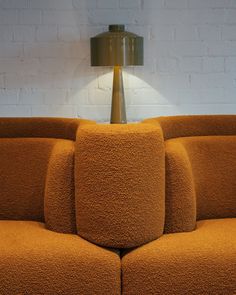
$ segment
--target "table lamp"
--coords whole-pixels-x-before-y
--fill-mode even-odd
[[[135,34],[125,31],[125,25],[109,25],[109,31],[100,34],[90,39],[91,59],[91,66],[114,66],[113,79],[113,90],[112,97],[111,116],[110,123],[115,124],[120,124],[127,123],[126,116],[126,111],[125,104],[123,83],[122,72],[122,66],[128,66],[143,65],[143,38]]]

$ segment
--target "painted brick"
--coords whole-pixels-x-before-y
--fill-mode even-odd
[[[19,91],[17,90],[12,90],[0,89],[0,105],[13,105],[11,104],[15,105],[18,104],[18,97]]]
[[[216,41],[221,39],[221,27],[217,25],[201,25],[197,27],[199,28],[198,29],[199,35],[200,40],[209,41]]]
[[[41,117],[66,117],[70,118],[72,117],[76,117],[76,107],[72,106],[58,105],[55,104],[51,105],[33,105],[32,108],[32,116]]]
[[[72,0],[29,0],[29,7],[35,9],[45,9],[43,10],[50,9],[73,9]]]
[[[121,8],[127,9],[131,8],[133,9],[137,8],[141,8],[141,0],[121,0],[119,1],[120,7]]]
[[[176,9],[187,8],[188,6],[188,0],[165,0],[165,7],[170,8],[176,8],[174,9],[178,8]]]
[[[16,104],[18,105],[1,105],[0,112],[0,116],[3,117],[31,117],[32,115],[31,110],[31,106],[26,106],[20,105]]]
[[[21,24],[30,25],[30,24],[34,25],[41,24],[41,11],[39,10],[32,10],[26,9],[24,10],[19,10],[19,23]]]
[[[35,26],[31,25],[18,25],[13,27],[13,37],[14,41],[19,42],[34,42],[35,40]]]
[[[12,26],[6,25],[0,25],[0,41],[12,41],[13,39],[13,33]]]
[[[19,23],[18,22],[18,11],[16,10],[7,10],[4,9],[0,10],[0,24],[7,24],[11,25]]]
[[[12,58],[19,57],[23,55],[23,48],[22,44],[11,43],[7,42],[8,43],[4,42],[0,43],[0,58]]]
[[[230,40],[236,41],[236,25],[233,25],[229,26],[224,26],[222,29],[222,38],[223,40],[227,40],[232,41]]]
[[[41,25],[36,27],[36,41],[43,42],[50,42],[57,41],[58,39],[58,30],[56,25]]]
[[[222,57],[204,57],[203,60],[203,72],[210,73],[224,72],[224,58]]]
[[[75,26],[81,24],[87,24],[88,22],[87,13],[79,12],[81,11],[63,10],[64,11],[58,10],[45,10],[44,12],[43,10],[42,20],[43,24],[48,25],[70,25]]]
[[[179,65],[179,67],[180,71],[192,73],[197,72],[201,72],[202,70],[202,58],[200,57],[184,57],[180,60]]]
[[[24,9],[28,7],[28,0],[1,0],[0,3],[0,8],[9,9]]]
[[[236,57],[226,57],[225,64],[225,68],[226,72],[236,72]]]
[[[143,0],[142,3],[144,9],[156,9],[163,8],[164,6],[164,0]]]
[[[187,41],[194,41],[199,39],[198,36],[198,31],[196,26],[194,26],[188,25],[190,26],[182,25],[179,25],[175,26],[175,38],[176,40]]]
[[[80,40],[80,29],[76,26],[59,26],[58,31],[58,38],[60,41],[71,42]]]
[[[97,7],[97,5],[96,1],[92,0],[72,0],[72,4],[74,9],[92,9]]]
[[[0,116],[52,116],[85,117],[102,121],[109,121],[112,86],[112,68],[90,67],[90,57],[89,38],[106,30],[110,23],[126,24],[126,29],[144,37],[144,67],[125,67],[123,73],[128,119],[134,121],[148,117],[162,115],[222,113],[231,113],[236,111],[235,95],[236,81],[236,0],[91,0],[0,0]]]
[[[115,0],[97,0],[97,8],[108,9],[118,8],[119,6],[119,1]]]

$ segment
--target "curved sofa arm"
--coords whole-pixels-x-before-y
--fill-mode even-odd
[[[129,124],[127,125],[94,125],[81,127],[78,131],[77,136],[75,156],[75,192],[77,231],[79,235],[92,242],[103,246],[121,248],[128,248],[137,246],[158,238],[163,232],[164,220],[164,145],[160,128],[147,124]]]

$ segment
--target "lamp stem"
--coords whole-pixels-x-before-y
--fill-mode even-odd
[[[113,79],[113,90],[112,97],[111,116],[110,123],[113,124],[127,124],[126,115],[125,100],[124,96],[123,79],[122,74],[122,70],[121,66],[114,66]]]

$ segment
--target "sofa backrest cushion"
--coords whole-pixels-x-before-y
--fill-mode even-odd
[[[164,139],[167,140],[173,138],[183,137],[198,136],[223,135],[236,135],[236,115],[192,115],[187,116],[170,116],[154,118],[144,120],[144,123],[154,124],[160,126],[162,130]]]
[[[45,221],[46,227],[52,230],[61,232],[76,233],[74,191],[74,149],[77,131],[81,125],[94,124],[96,122],[82,119],[52,118],[0,118],[0,219],[19,219]]]
[[[54,146],[57,140],[53,139],[27,138],[12,138],[8,139],[2,138],[0,140],[0,219],[22,219],[44,221],[44,190],[49,160]]]
[[[128,248],[138,246],[155,239],[162,235],[164,226],[164,144],[160,129],[154,126],[146,124],[114,124],[112,125],[88,125],[79,129],[76,145],[75,160],[75,169],[76,191],[75,197],[76,203],[77,231],[79,235],[92,242],[103,246],[119,248]]]
[[[0,138],[0,219],[28,220],[45,221],[47,227],[53,230],[61,232],[75,232],[74,181],[74,142],[69,140],[60,139],[38,138]]]
[[[55,138],[75,140],[76,138],[77,129],[81,126],[85,124],[95,124],[95,122],[83,119],[56,118],[39,118],[33,117],[35,118],[0,118],[0,138],[15,138],[30,137],[35,138],[33,137],[48,138]]]
[[[194,137],[186,137],[168,140],[166,142],[166,199],[168,204],[166,214],[166,226],[171,232],[176,227],[179,222],[183,225],[191,224],[189,229],[193,228],[195,215],[197,220],[213,218],[219,218],[236,217],[236,136],[198,136]],[[181,208],[182,212],[177,214],[176,208]],[[193,212],[196,208],[196,214]],[[179,155],[181,150],[181,157]]]
[[[236,115],[195,115],[193,116],[179,116],[152,118],[144,120],[144,123],[154,124],[159,127],[162,131],[165,142],[166,185],[166,199],[165,232],[172,233],[170,232],[190,231],[194,229],[196,225],[196,220],[210,218],[236,217]]]

